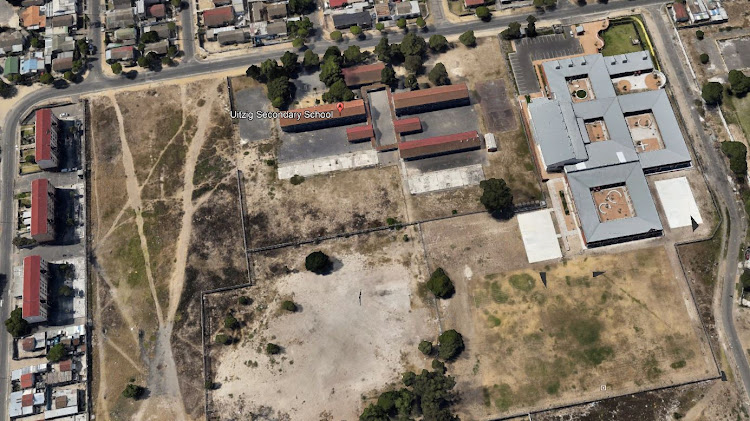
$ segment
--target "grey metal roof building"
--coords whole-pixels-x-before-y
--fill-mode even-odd
[[[627,162],[620,164],[600,167],[583,171],[575,171],[567,173],[567,177],[573,197],[585,240],[588,247],[595,247],[619,243],[626,241],[661,236],[663,229],[658,214],[641,166],[638,162]],[[599,211],[592,195],[593,189],[625,185],[634,212],[633,216],[604,222],[600,220]]]

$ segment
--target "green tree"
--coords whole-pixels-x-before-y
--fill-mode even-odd
[[[432,70],[428,73],[428,78],[434,85],[438,86],[450,84],[450,79],[449,79],[447,71],[445,67],[442,63],[436,63]]]
[[[151,43],[159,41],[159,36],[157,32],[155,31],[150,31],[143,33],[140,38],[140,41],[144,43]]]
[[[442,52],[446,50],[448,46],[448,41],[444,36],[439,34],[434,34],[429,39],[429,46],[433,51]]]
[[[445,363],[437,359],[433,359],[431,363],[431,367],[437,372],[442,373],[440,374],[445,374],[446,370],[446,368]]]
[[[441,359],[450,361],[458,357],[463,350],[464,346],[462,335],[455,330],[451,329],[444,332],[438,337],[438,355]]]
[[[437,268],[431,275],[425,286],[430,291],[438,298],[443,299],[449,299],[455,292],[454,285],[442,268]]]
[[[260,81],[262,75],[260,67],[256,65],[250,65],[246,71],[246,76],[250,77],[256,80],[256,81]]]
[[[419,343],[418,348],[421,353],[425,355],[429,355],[431,354],[433,350],[433,346],[432,342],[424,340]]]
[[[405,57],[404,66],[410,73],[417,73],[421,70],[424,60],[422,56],[418,55],[410,55]]]
[[[508,27],[502,34],[505,39],[517,39],[521,37],[521,24],[515,21],[510,23]]]
[[[414,90],[418,89],[418,82],[417,78],[415,74],[409,74],[405,79],[405,86],[410,89]]]
[[[391,47],[387,36],[383,36],[375,47],[374,50],[374,54],[377,56],[378,60],[383,62],[387,64],[391,62]]]
[[[261,63],[260,70],[262,77],[267,81],[271,81],[285,74],[282,67],[279,66],[276,60],[268,59]]]
[[[284,76],[280,76],[270,81],[267,85],[267,95],[269,100],[271,100],[273,106],[277,108],[281,108],[287,105],[291,98],[291,90],[288,77]]]
[[[42,44],[38,37],[34,36],[36,37],[32,37],[30,43],[31,47],[35,49],[39,48],[43,45]]]
[[[362,63],[365,59],[365,55],[361,51],[359,46],[355,45],[350,45],[343,53],[343,57],[345,66],[350,66]]]
[[[49,73],[44,72],[40,77],[40,82],[44,84],[50,84],[54,82],[54,77]]]
[[[409,419],[412,408],[416,406],[417,412],[422,414],[424,420],[458,421],[458,417],[452,414],[450,407],[457,401],[457,396],[453,390],[456,384],[455,380],[440,370],[431,371],[424,370],[418,375],[412,372],[403,373],[403,383],[412,390],[402,389],[399,393],[399,397],[396,401],[396,405],[400,419]]]
[[[62,343],[58,343],[50,348],[47,354],[48,361],[53,362],[57,362],[61,360],[67,356],[67,351],[65,347]]]
[[[733,94],[739,97],[745,96],[750,90],[750,77],[746,76],[742,71],[738,70],[731,70],[728,75],[729,83]]]
[[[353,100],[355,96],[352,90],[347,87],[343,79],[340,79],[330,86],[329,90],[322,95],[323,101],[327,103],[332,103],[345,101],[349,101]]]
[[[231,314],[230,314],[225,317],[224,322],[224,326],[226,329],[230,329],[232,330],[236,329],[240,327],[240,322]]]
[[[63,76],[65,80],[70,81],[72,81],[74,78],[74,74],[73,72],[69,70],[70,71],[66,71]]]
[[[291,312],[296,312],[298,308],[296,304],[292,301],[290,300],[286,300],[282,302],[281,307],[283,310]]]
[[[298,37],[293,40],[292,45],[294,48],[298,48],[299,49],[303,47],[305,42],[305,39],[302,37]]]
[[[161,64],[164,66],[172,66],[174,63],[172,59],[168,56],[165,56],[161,57]]]
[[[721,151],[729,158],[730,164],[730,170],[738,177],[743,178],[747,173],[747,148],[742,142],[732,141],[725,141],[721,143]]]
[[[474,34],[474,31],[470,30],[469,30],[460,35],[459,40],[462,44],[468,47],[472,47],[476,45],[476,38]]]
[[[343,40],[343,36],[341,32],[337,30],[336,31],[332,31],[330,34],[331,39],[334,41],[339,42]]]
[[[399,49],[401,53],[405,56],[415,55],[420,56],[424,55],[427,49],[427,44],[425,40],[421,37],[412,32],[410,32],[404,36],[400,45]]]
[[[420,16],[416,19],[416,24],[420,29],[424,29],[426,27],[426,23],[424,19]]]
[[[480,187],[483,191],[480,201],[488,211],[494,216],[504,219],[509,219],[513,214],[513,196],[511,191],[504,179],[491,178],[480,182]]]
[[[143,394],[145,392],[145,388],[141,386],[133,384],[134,383],[129,383],[125,388],[122,393],[123,398],[138,400]]]
[[[177,56],[178,52],[178,50],[176,46],[175,45],[171,45],[168,47],[167,54],[170,58],[173,58]]]
[[[330,271],[333,267],[333,263],[328,255],[320,251],[316,251],[309,254],[306,258],[305,263],[305,267],[307,270],[317,274],[324,274]]]
[[[703,40],[705,35],[703,31],[701,30],[697,30],[696,33],[696,38],[699,40]]]
[[[381,22],[379,22],[375,24],[376,31],[377,30],[383,32],[385,29],[385,25]]]
[[[225,334],[217,334],[214,339],[216,344],[223,345],[227,345],[231,343],[231,337]]]
[[[320,62],[319,56],[312,51],[314,50],[309,49],[305,51],[303,59],[303,66],[307,69],[311,69],[315,68],[319,66]]]
[[[15,87],[7,83],[1,79],[0,80],[0,97],[4,98],[5,99],[11,98],[15,93]]]
[[[491,14],[489,9],[485,6],[480,6],[476,8],[475,12],[477,17],[486,22],[490,20],[491,18]]]
[[[397,82],[396,74],[394,70],[391,65],[386,65],[381,72],[381,83],[390,86],[394,86]]]
[[[327,86],[331,86],[338,81],[343,80],[341,69],[338,63],[333,58],[329,58],[323,62],[319,76],[320,80]]]
[[[363,32],[362,28],[357,25],[354,25],[350,27],[350,32],[356,37],[360,37],[363,33]]]
[[[721,104],[723,97],[723,87],[721,83],[717,82],[708,82],[703,85],[701,95],[703,99],[707,105],[716,105]]]
[[[252,299],[249,297],[244,295],[239,297],[238,298],[238,304],[242,305],[244,306],[249,305],[252,303]]]
[[[403,29],[405,29],[407,24],[406,19],[402,18],[399,18],[396,23],[398,28]]]
[[[699,59],[702,64],[706,64],[708,63],[710,58],[708,54],[704,53],[702,53],[701,55],[700,53]]]
[[[291,76],[296,72],[298,65],[298,60],[299,56],[297,54],[287,51],[281,56],[280,60],[282,64],[283,69],[287,76]]]
[[[266,347],[266,350],[267,354],[271,355],[275,355],[280,353],[282,348],[278,345],[272,343],[268,343]]]
[[[137,64],[142,68],[150,68],[152,64],[151,57],[150,55],[141,55],[137,60]]]
[[[289,11],[293,14],[307,14],[313,12],[316,8],[316,2],[313,0],[290,0],[288,4]]]
[[[14,337],[18,337],[27,335],[30,331],[30,327],[28,322],[23,319],[22,312],[22,308],[18,307],[11,311],[9,319],[6,320],[5,323],[7,331]]]
[[[177,26],[175,22],[168,22],[167,25],[169,32],[172,33],[176,32],[177,28]]]
[[[334,60],[338,65],[342,65],[342,57],[341,50],[336,46],[331,46],[326,49],[323,57],[323,61]]]

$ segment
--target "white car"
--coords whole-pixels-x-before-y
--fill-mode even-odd
[[[62,118],[68,117],[70,115],[67,113],[61,113],[59,117]]]

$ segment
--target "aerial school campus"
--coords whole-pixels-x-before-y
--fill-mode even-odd
[[[7,384],[10,419],[146,419],[375,420],[614,419],[747,418],[734,358],[719,343],[724,331],[713,311],[719,261],[736,259],[721,235],[731,221],[710,187],[705,148],[690,119],[685,72],[667,53],[676,26],[696,24],[691,1],[681,24],[681,7],[624,9],[602,16],[512,24],[502,31],[469,31],[446,38],[417,26],[360,49],[358,34],[342,42],[329,31],[370,12],[325,14],[323,35],[335,43],[324,51],[296,47],[252,66],[91,92],[37,106],[19,122],[13,191],[12,316],[6,324],[13,334]],[[282,41],[268,32],[294,30],[303,20],[285,20],[277,3],[264,4],[245,29],[214,24],[211,10],[235,7],[214,0],[199,15],[206,54],[240,54],[232,46],[249,41],[272,52]],[[426,3],[409,2],[397,14],[419,13]]]

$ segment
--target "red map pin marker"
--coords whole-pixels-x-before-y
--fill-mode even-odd
[[[336,106],[338,110],[340,115],[344,108],[344,104],[342,102],[338,102]]]

